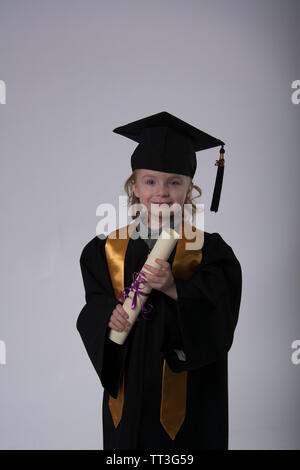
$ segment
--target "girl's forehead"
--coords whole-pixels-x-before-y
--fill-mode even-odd
[[[140,169],[137,170],[139,176],[141,177],[148,176],[163,178],[178,177],[183,179],[187,176],[184,175],[172,173],[163,172],[154,170]]]

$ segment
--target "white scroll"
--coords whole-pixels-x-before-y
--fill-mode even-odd
[[[166,261],[172,252],[180,236],[174,229],[166,227],[162,229],[161,233],[150,253],[145,263],[156,268],[162,268],[159,264],[155,262],[156,257]],[[117,344],[123,344],[139,314],[144,304],[148,300],[148,295],[146,296],[139,294],[136,295],[136,304],[133,310],[131,307],[135,291],[130,291],[122,306],[129,316],[128,320],[130,324],[127,331],[118,332],[118,331],[111,329],[108,337]],[[143,293],[150,294],[152,289],[148,284],[139,286]],[[142,269],[144,271],[144,265]]]

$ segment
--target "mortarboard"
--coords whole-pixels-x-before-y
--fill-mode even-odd
[[[193,177],[195,173],[197,165],[196,152],[218,146],[221,146],[219,159],[215,163],[218,167],[213,196],[210,210],[217,212],[219,204],[222,186],[225,160],[224,159],[224,142],[202,131],[167,112],[164,111],[113,129],[113,132],[124,136],[138,143],[138,144],[131,157],[131,162],[132,172],[136,169],[146,169],[185,175]]]

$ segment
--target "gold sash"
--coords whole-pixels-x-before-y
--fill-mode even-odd
[[[169,367],[165,358],[163,364],[160,420],[162,425],[170,437],[174,440],[185,418],[187,386],[187,371],[183,371],[179,373],[174,373]],[[106,256],[110,275],[114,291],[116,297],[124,288],[124,263],[127,247],[131,234],[136,225],[135,222],[111,233],[107,238],[105,245]],[[185,243],[191,243],[193,240],[185,238],[183,227],[183,222],[181,226],[180,237],[177,242],[175,254],[172,266],[173,277],[187,280],[191,278],[202,259],[202,249],[187,250]],[[125,378],[125,372],[124,372],[117,398],[109,397],[109,406],[115,428],[121,420],[124,402]],[[197,230],[198,234],[202,241],[199,246],[203,245],[203,240],[204,232],[200,231],[193,226],[193,230]]]

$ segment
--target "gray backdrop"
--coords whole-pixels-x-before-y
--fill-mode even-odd
[[[1,394],[0,405],[1,449],[102,449],[102,388],[76,329],[76,319],[85,302],[79,260],[82,248],[96,233],[96,208],[102,201],[117,204],[124,182],[130,173],[130,159],[135,143],[111,132],[115,127],[151,114],[166,110],[226,142],[226,166],[219,213],[209,212],[219,149],[198,152],[198,167],[193,181],[203,189],[202,203],[206,206],[205,231],[219,233],[234,250],[241,263],[243,272],[243,294],[239,321],[229,359],[230,449],[300,449],[299,382],[300,366],[292,363],[292,342],[300,338],[299,303],[299,205],[298,198],[300,105],[291,103],[292,81],[300,79],[299,54],[299,1],[287,0],[113,0],[0,0],[0,79],[6,83],[6,104],[0,104],[1,192],[1,304],[0,339],[6,347],[6,363],[0,366]]]

